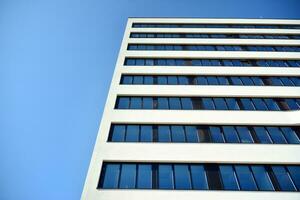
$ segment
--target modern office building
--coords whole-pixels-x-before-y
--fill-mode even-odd
[[[256,199],[300,200],[300,36],[300,20],[246,19],[208,19],[186,18],[129,18],[116,66],[82,196],[82,200],[164,200],[168,199],[185,200],[207,199],[238,200]]]

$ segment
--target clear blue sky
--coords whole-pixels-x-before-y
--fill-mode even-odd
[[[126,22],[128,17],[194,17],[261,18],[300,18],[300,0],[250,0],[246,1],[238,0],[147,0],[104,0],[50,0],[46,1],[30,0],[23,1],[13,0],[0,0],[0,200],[74,200],[80,197],[96,137],[98,128],[109,87]]]

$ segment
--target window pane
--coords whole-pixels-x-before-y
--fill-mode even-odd
[[[141,126],[140,141],[143,142],[152,142],[152,137],[153,135],[152,130],[152,126],[148,125],[143,125]]]
[[[293,129],[288,127],[282,127],[281,129],[285,137],[289,144],[298,144],[300,143],[299,139],[297,135]]]
[[[240,109],[237,102],[235,98],[225,98],[225,100],[227,104],[229,110],[240,110]]]
[[[267,144],[272,143],[272,141],[267,131],[264,127],[254,127],[255,133],[255,134],[257,137],[260,143]]]
[[[110,139],[114,142],[123,142],[125,137],[125,126],[123,125],[113,125],[112,128],[113,128],[112,135],[112,139]]]
[[[127,125],[126,136],[125,141],[128,142],[137,142],[139,139],[139,126],[137,125]]]
[[[240,100],[243,106],[244,110],[255,110],[254,105],[253,105],[251,100],[247,98],[241,98]]]
[[[291,110],[295,110],[299,109],[299,105],[297,103],[294,99],[285,99],[285,101],[288,105],[290,109]]]
[[[130,109],[141,109],[142,107],[142,99],[139,97],[131,97],[130,105]]]
[[[133,80],[133,84],[143,84],[143,76],[134,76]]]
[[[196,189],[207,190],[208,188],[207,178],[206,175],[203,165],[199,165],[194,164],[190,165],[193,189]]]
[[[177,77],[175,76],[170,76],[166,77],[168,78],[168,84],[171,85],[177,85],[178,84]]]
[[[193,108],[192,102],[191,98],[181,98],[182,105],[182,109],[187,110],[192,110]]]
[[[234,127],[232,126],[223,126],[223,128],[222,126],[225,138],[228,143],[239,143],[239,139],[236,131]]]
[[[268,110],[268,109],[265,103],[262,99],[258,98],[253,98],[252,101],[254,104],[256,108],[256,110]]]
[[[132,76],[123,76],[122,83],[125,84],[132,84]]]
[[[248,128],[247,127],[237,126],[236,128],[241,142],[244,143],[253,143],[253,140],[250,132]]]
[[[127,97],[120,97],[118,101],[117,108],[120,109],[128,109],[129,107],[129,98]]]
[[[178,79],[180,85],[188,85],[189,83],[188,82],[188,78],[184,76],[179,76]]]
[[[213,142],[216,143],[224,143],[224,139],[222,133],[221,134],[221,129],[219,127],[215,127],[211,126],[209,128],[211,137]]]
[[[284,167],[282,166],[271,166],[271,167],[279,185],[282,191],[296,191],[296,189],[291,179],[291,178]]]
[[[300,166],[294,166],[290,165],[292,166],[287,166],[287,168],[291,177],[293,180],[294,184],[298,189],[299,192],[300,188]]]
[[[235,168],[236,173],[239,181],[239,183],[241,190],[257,190],[257,188],[252,174],[248,166],[238,165],[236,165]]]
[[[143,97],[143,109],[153,109],[153,99],[150,97]]]
[[[174,166],[175,184],[175,189],[191,189],[191,185],[190,174],[189,170],[188,165],[180,164],[175,164]]]
[[[227,106],[225,102],[224,98],[213,98],[214,104],[215,104],[216,110],[228,110]]]
[[[153,76],[144,76],[144,84],[153,84]]]
[[[158,109],[169,109],[168,98],[159,97],[158,100]]]
[[[167,84],[167,77],[165,76],[158,76],[157,79],[157,81],[159,85],[163,85]]]
[[[193,143],[196,142],[194,143],[198,142],[198,134],[196,126],[185,126],[185,130],[187,142]]]
[[[213,110],[215,109],[212,98],[202,98],[203,107],[204,109]]]
[[[162,189],[172,189],[174,188],[173,179],[173,174],[172,167],[171,165],[163,164],[159,164],[158,173],[159,174],[158,176],[159,188]]]
[[[169,99],[170,109],[178,110],[182,109],[181,108],[180,98],[174,97],[170,97]]]
[[[285,144],[287,143],[284,137],[282,132],[281,132],[279,128],[275,127],[267,127],[267,129],[271,138],[272,138],[273,142],[277,144]]]
[[[219,85],[216,77],[214,76],[208,76],[207,79],[209,85]]]
[[[273,99],[264,99],[265,102],[269,110],[276,111],[280,110],[280,109],[277,104]]]
[[[259,86],[263,86],[264,84],[261,78],[259,77],[253,77],[251,78],[255,85]]]
[[[218,77],[218,82],[219,80],[220,85],[229,85],[228,79],[225,77]]]
[[[208,85],[207,79],[204,77],[197,77],[196,80],[197,80],[197,84],[200,85]]]
[[[227,190],[239,190],[239,187],[235,173],[232,166],[230,165],[220,165],[219,167],[223,184],[224,189]]]
[[[221,179],[219,171],[219,169],[218,165],[212,164],[207,164],[206,166],[205,164],[205,169],[207,177],[209,188],[211,190],[218,190],[223,189],[222,182],[221,184]]]
[[[161,142],[171,142],[170,130],[169,126],[158,126],[158,141]]]
[[[260,166],[258,165],[256,166],[251,166],[252,171],[258,187],[260,191],[261,190],[265,191],[268,190],[274,190],[274,188],[271,181],[267,171],[266,170],[264,166]]]
[[[230,77],[230,79],[234,86],[235,85],[243,85],[243,84],[240,78],[238,77]]]
[[[184,131],[183,126],[171,126],[172,142],[185,142],[185,135]]]
[[[122,164],[122,167],[120,179],[120,188],[135,188],[136,172],[136,165],[134,164]]]
[[[119,175],[120,171],[120,165],[118,164],[106,164],[105,166],[103,165],[103,172],[105,174],[104,177],[103,184],[102,188],[108,188],[106,189],[114,188],[118,188]]]
[[[148,189],[152,188],[152,166],[149,164],[139,164],[138,167],[137,188],[144,189]]]

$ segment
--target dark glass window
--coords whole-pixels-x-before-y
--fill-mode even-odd
[[[248,128],[246,127],[237,126],[236,128],[241,142],[244,143],[252,143],[254,142],[252,138],[251,134]]]
[[[269,190],[274,190],[274,188],[270,179],[269,175],[264,166],[260,166],[258,165],[256,166],[251,166],[252,171],[258,187],[259,189],[260,190],[264,190],[262,191]]]
[[[152,126],[148,125],[143,125],[141,126],[140,141],[143,142],[152,142],[152,137],[153,133],[152,130],[153,130]]]
[[[152,187],[152,166],[149,164],[140,164],[138,165],[137,182],[137,188],[142,189],[151,189]]]
[[[191,143],[195,143],[198,142],[198,135],[197,128],[194,126],[185,126],[185,128],[186,138],[187,142]]]
[[[239,106],[236,100],[237,99],[231,98],[225,98],[225,100],[230,111],[231,110],[240,110]]]
[[[170,109],[179,110],[181,109],[181,105],[180,98],[176,97],[170,97],[169,99]]]
[[[159,188],[162,189],[173,189],[174,187],[173,174],[172,165],[164,164],[160,164],[158,168],[158,174]]]
[[[143,97],[143,109],[153,109],[153,99],[150,97]]]
[[[288,171],[293,181],[295,186],[296,186],[299,192],[300,189],[300,166],[287,166]]]
[[[142,107],[142,99],[139,97],[131,97],[130,105],[130,109],[141,109]]]
[[[240,165],[236,165],[235,168],[236,173],[238,178],[241,190],[248,190],[252,191],[257,190],[257,187],[255,181],[251,172],[248,166]]]
[[[130,189],[135,188],[136,174],[136,164],[122,164],[122,168],[120,178],[120,186],[118,187],[126,189],[132,188]]]
[[[216,110],[228,110],[227,106],[225,102],[224,98],[213,98],[214,104],[216,108]]]
[[[292,128],[288,127],[282,127],[281,130],[283,133],[283,134],[288,142],[288,143],[293,144],[299,144],[300,142],[298,137],[296,133]]]
[[[247,110],[255,110],[254,106],[251,100],[252,99],[245,98],[241,98],[240,100],[244,109]]]
[[[158,126],[158,141],[161,142],[171,142],[170,127],[168,126]]]
[[[185,135],[184,131],[183,126],[171,126],[172,142],[185,142]]]
[[[260,143],[267,144],[272,143],[272,141],[267,131],[264,127],[254,127],[255,134],[258,139]]]
[[[208,184],[206,174],[203,165],[191,164],[193,165],[190,165],[193,189],[198,189],[207,190],[208,188]]]
[[[220,128],[219,127],[215,127],[211,126],[209,128],[211,137],[213,142],[218,143],[224,143],[224,140],[223,135]]]
[[[267,127],[267,129],[274,143],[279,144],[286,144],[286,141],[282,133],[279,128],[275,127]]]
[[[232,126],[223,126],[223,130],[226,142],[231,143],[239,143],[239,139],[236,131],[234,127]]]
[[[102,172],[104,175],[102,186],[99,187],[106,188],[118,188],[119,175],[120,171],[120,164],[106,164],[108,165],[103,164],[103,172]]]
[[[158,109],[169,109],[169,107],[168,98],[159,97],[157,100],[158,100]]]
[[[230,165],[220,165],[219,167],[222,180],[223,186],[225,190],[239,190],[239,186],[237,180],[237,178],[232,166]]]
[[[117,108],[122,109],[128,109],[129,107],[129,98],[127,97],[120,97],[118,101]]]
[[[122,81],[123,79],[122,83],[125,84],[132,84],[132,76],[123,76],[123,77]]]
[[[268,109],[265,103],[262,99],[258,98],[253,98],[252,100],[256,108],[256,110],[268,110]]]
[[[125,125],[115,125],[111,128],[113,129],[112,134],[112,141],[119,142],[120,142],[124,141],[125,135],[125,131],[126,129]]]
[[[214,110],[215,108],[212,98],[202,98],[203,108],[206,109],[210,110]]]
[[[191,98],[181,98],[182,108],[182,109],[187,110],[192,110],[193,108],[193,104]]]
[[[177,189],[191,189],[191,186],[190,173],[188,165],[182,164],[176,164],[174,165],[174,169],[175,187]]]
[[[125,141],[130,142],[135,142],[139,141],[139,126],[137,125],[127,125],[126,136]]]
[[[286,170],[284,166],[273,166],[271,167],[276,178],[279,184],[281,190],[284,191],[295,191],[296,189],[291,178]]]

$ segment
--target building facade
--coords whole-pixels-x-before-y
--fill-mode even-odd
[[[300,20],[244,19],[153,18],[129,18],[117,62],[84,188],[82,195],[82,200],[153,200],[178,199],[182,200],[207,199],[237,200],[244,199],[284,199],[293,200],[300,199],[300,62]]]

